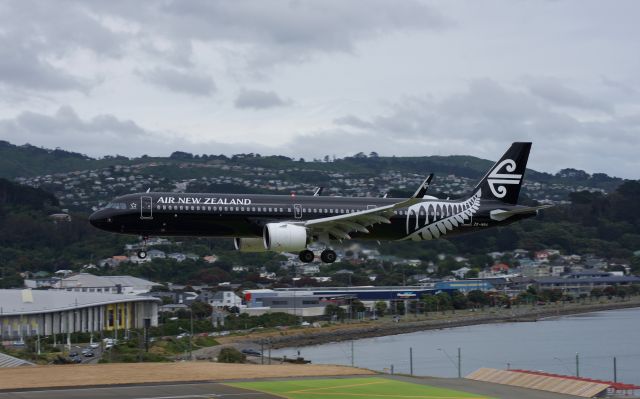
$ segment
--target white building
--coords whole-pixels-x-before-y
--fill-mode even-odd
[[[77,332],[117,331],[148,326],[157,326],[159,299],[150,297],[95,293],[70,292],[50,290],[10,289],[0,291],[0,339],[23,341],[25,337],[39,335],[63,334]]]
[[[148,292],[155,286],[160,286],[160,284],[140,278],[131,276],[97,276],[87,273],[79,273],[60,280],[53,285],[52,289],[69,291],[95,293],[131,294],[136,295]]]
[[[242,299],[238,295],[231,291],[219,291],[214,294],[213,298],[209,300],[209,304],[214,307],[238,307],[238,308],[242,307]]]

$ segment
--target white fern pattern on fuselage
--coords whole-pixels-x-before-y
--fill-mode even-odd
[[[480,207],[481,193],[479,189],[474,195],[462,202],[451,202],[437,201],[420,203],[409,207],[406,219],[406,227],[407,235],[404,240],[410,239],[415,241],[436,239],[457,227],[466,223]],[[413,218],[415,218],[415,224],[411,223]]]

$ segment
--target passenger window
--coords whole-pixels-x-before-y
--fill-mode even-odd
[[[224,209],[224,211],[227,211],[228,209],[229,208],[225,206]]]
[[[252,212],[255,212],[257,210],[255,209],[257,208],[253,207],[251,208]]]
[[[243,207],[241,207],[240,210],[243,211],[246,209]]]

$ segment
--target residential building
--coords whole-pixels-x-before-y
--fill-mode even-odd
[[[214,307],[237,307],[239,308],[243,306],[242,302],[242,298],[236,294],[232,291],[217,291],[209,301],[209,304]]]

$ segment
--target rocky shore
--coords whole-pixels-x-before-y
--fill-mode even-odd
[[[252,334],[242,337],[236,337],[232,340],[236,345],[245,346],[254,346],[268,340],[272,348],[296,347],[366,338],[401,334],[428,330],[448,328],[482,324],[516,322],[531,322],[545,318],[609,310],[640,307],[640,298],[633,298],[625,301],[610,301],[602,303],[585,303],[558,305],[534,306],[523,306],[518,308],[494,310],[479,310],[472,312],[459,310],[454,313],[450,311],[445,314],[438,313],[426,318],[415,318],[409,314],[397,323],[377,321],[339,324],[318,328],[297,329],[284,332],[264,334]]]

